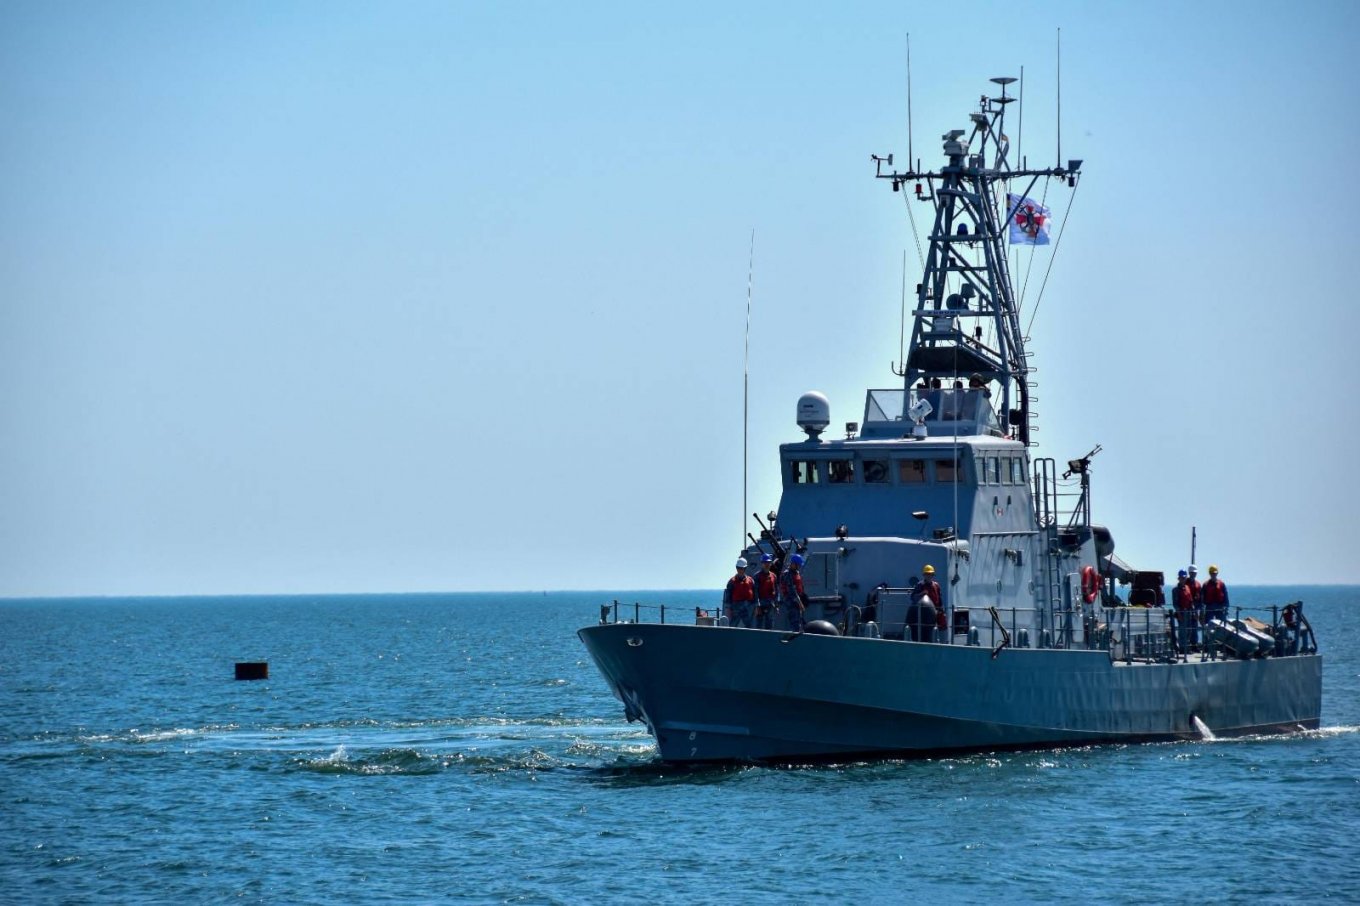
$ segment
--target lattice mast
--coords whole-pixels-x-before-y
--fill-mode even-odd
[[[1006,230],[1012,212],[1006,208],[1007,192],[1029,199],[1038,180],[1058,177],[1074,187],[1082,161],[1045,169],[1013,168],[1008,159],[1010,144],[1004,130],[1007,107],[1017,99],[1006,94],[1012,77],[1000,77],[990,80],[1000,87],[1000,97],[981,96],[978,110],[970,115],[972,130],[955,129],[942,136],[947,165],[937,170],[921,171],[917,162],[905,172],[882,173],[883,164],[892,165],[892,157],[874,157],[877,178],[889,180],[895,193],[910,182],[916,200],[933,202],[935,212],[923,275],[917,287],[911,340],[900,375],[908,393],[922,382],[940,381],[943,387],[975,376],[999,386],[1000,414],[1020,441],[1031,444],[1032,420],[1028,358],[1006,254]],[[984,325],[993,327],[988,342],[984,342]]]

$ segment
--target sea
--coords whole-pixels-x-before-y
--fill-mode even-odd
[[[1360,902],[1360,626],[1360,587],[1232,587],[1233,605],[1264,606],[1302,599],[1324,656],[1323,729],[1294,735],[811,765],[676,768],[661,764],[643,725],[628,722],[575,635],[610,601],[713,607],[717,592],[565,592],[331,596],[0,600],[0,901],[11,903],[265,902],[766,903],[1334,902]],[[267,680],[235,681],[234,664],[267,661]]]

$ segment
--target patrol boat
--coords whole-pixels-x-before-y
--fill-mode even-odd
[[[780,446],[783,496],[742,556],[754,565],[767,555],[782,569],[795,552],[802,558],[807,624],[793,633],[782,613],[773,630],[737,627],[700,609],[604,605],[599,622],[578,633],[630,720],[645,721],[664,762],[747,762],[843,759],[1296,731],[1319,726],[1322,660],[1301,604],[1205,615],[1163,608],[1162,573],[1136,570],[1115,555],[1112,532],[1091,520],[1091,461],[1100,448],[1064,463],[1035,455],[1034,383],[1005,244],[1044,244],[1050,211],[1035,188],[1055,184],[1076,191],[1082,161],[1036,170],[1012,164],[1004,128],[1011,78],[997,78],[964,128],[943,135],[944,166],[893,170],[892,157],[874,157],[875,177],[934,211],[923,277],[916,289],[910,345],[895,373],[901,386],[868,390],[861,424],[848,424],[844,440],[822,437],[831,422],[827,398],[810,392],[797,401],[797,422],[806,437]],[[942,619],[918,626],[913,600],[929,564],[939,579]]]

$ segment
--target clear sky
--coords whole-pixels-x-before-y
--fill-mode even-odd
[[[764,512],[778,503],[777,444],[799,438],[793,409],[805,389],[828,393],[834,425],[861,418],[864,388],[895,386],[902,252],[918,268],[901,198],[873,179],[869,153],[907,153],[905,41],[912,35],[914,154],[938,166],[940,134],[964,124],[991,76],[1026,74],[1022,151],[1034,165],[1056,160],[1054,45],[1062,28],[1062,157],[1083,157],[1085,173],[1034,324],[1042,454],[1067,460],[1103,443],[1094,471],[1096,516],[1135,566],[1173,570],[1187,561],[1191,524],[1199,527],[1201,563],[1217,562],[1230,582],[1360,582],[1357,401],[1350,384],[1358,334],[1354,201],[1360,196],[1360,4],[1349,2],[830,4],[8,2],[0,5],[0,596],[687,587],[719,586],[741,542],[742,522],[742,356],[750,233],[755,230],[749,509]]]

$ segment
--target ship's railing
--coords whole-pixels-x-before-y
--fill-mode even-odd
[[[1229,627],[1240,632],[1253,633],[1264,637],[1263,649],[1259,654],[1279,657],[1316,654],[1318,649],[1315,633],[1305,615],[1302,600],[1287,604],[1253,608],[1230,608],[1232,619],[1226,619],[1228,614],[1219,615],[1215,623],[1213,613],[1208,613],[1202,604],[1197,610],[1182,612],[1172,610],[1168,611],[1174,630],[1173,635],[1178,653],[1183,660],[1191,651],[1202,651],[1212,659],[1234,656],[1234,647],[1224,629]]]
[[[1166,611],[1161,608],[1137,607],[1104,608],[1103,621],[1091,618],[1094,625],[1089,625],[1084,647],[1107,651],[1112,660],[1128,662],[1168,662],[1175,659],[1177,654]]]
[[[1317,653],[1316,638],[1299,602],[1255,608],[1237,607],[1216,615],[1202,609],[1182,612],[1154,607],[1117,607],[1104,609],[1102,621],[1088,616],[1080,640],[1074,632],[1059,632],[1059,647],[1081,647],[1108,651],[1112,659],[1127,662],[1167,662],[1188,659],[1192,653],[1201,653],[1211,659],[1245,656],[1232,643],[1242,643],[1244,637],[1258,639],[1259,644],[1253,656],[1291,656]]]
[[[600,624],[649,622],[716,626],[726,624],[728,620],[719,612],[715,612],[701,606],[686,604],[657,605],[635,602],[628,604],[614,600],[610,603],[600,605]]]
[[[941,644],[984,644],[979,634],[984,631],[992,636],[986,644],[995,645],[1004,637],[1010,647],[1105,650],[1114,661],[1147,663],[1183,660],[1198,651],[1211,659],[1239,656],[1221,634],[1216,634],[1202,611],[1178,612],[1158,607],[1105,607],[1100,618],[1077,610],[1055,611],[1051,621],[1032,609],[975,607],[953,611],[949,629],[930,631],[930,641]],[[1227,625],[1249,629],[1268,639],[1257,655],[1292,656],[1317,653],[1317,641],[1300,600],[1289,604],[1255,608],[1233,607]],[[600,606],[600,624],[649,622],[727,627],[728,619],[719,611],[692,604],[626,604],[615,600]],[[847,634],[879,638],[879,629],[857,604],[847,608],[839,629]],[[966,615],[979,615],[971,624]],[[904,632],[894,638],[910,637]]]

